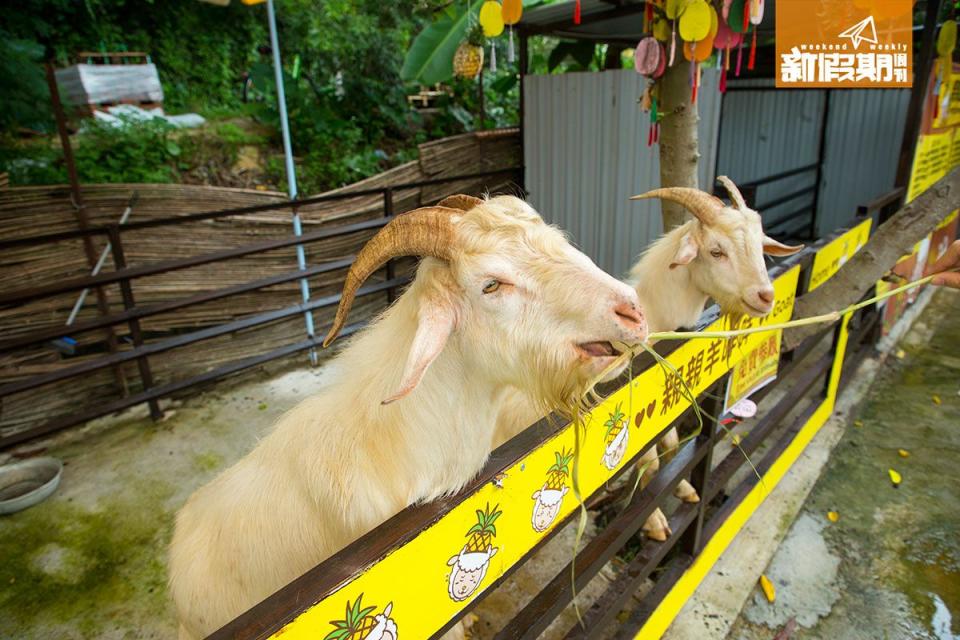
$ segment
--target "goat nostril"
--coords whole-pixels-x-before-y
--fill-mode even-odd
[[[764,290],[759,290],[757,294],[759,299],[763,302],[768,304],[772,304],[774,300],[774,289],[766,289]]]
[[[624,302],[614,307],[614,311],[618,317],[628,325],[640,325],[643,321],[643,316],[637,307],[632,303],[628,303]]]

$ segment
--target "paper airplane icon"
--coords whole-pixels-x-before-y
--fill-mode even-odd
[[[876,44],[878,43],[875,24],[873,16],[870,16],[839,34],[838,37],[850,39],[855,49],[857,49],[862,41]]]

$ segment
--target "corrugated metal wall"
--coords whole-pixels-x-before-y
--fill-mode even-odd
[[[624,275],[643,248],[662,233],[659,202],[629,201],[630,196],[659,186],[658,146],[646,146],[649,118],[637,105],[648,80],[631,70],[612,71],[524,77],[525,106],[524,123],[525,178],[531,204],[549,221],[568,231],[574,242],[602,268],[615,275]],[[706,69],[698,102],[700,111],[699,131],[701,160],[699,178],[701,186],[713,184],[721,100],[717,89],[718,73]]]
[[[727,175],[739,185],[769,176],[816,163],[818,158],[819,135],[825,94],[820,90],[790,91],[772,91],[763,87],[772,85],[768,81],[731,82],[724,97],[717,162],[717,175]],[[815,184],[816,172],[812,170],[757,187],[756,202],[761,205]],[[802,208],[812,206],[814,197],[812,192],[773,207],[763,207],[760,212],[768,224]],[[787,229],[804,224],[800,221]]]
[[[856,207],[887,192],[893,188],[910,94],[908,89],[866,89],[862,90],[833,90],[830,100],[825,161],[822,176],[820,205],[818,215],[818,235],[822,236],[848,223],[856,211]]]
[[[858,206],[890,190],[893,184],[909,96],[909,90],[884,89],[880,90],[833,90],[830,97],[816,234],[822,236],[849,222]],[[821,90],[778,91],[760,88],[773,86],[773,80],[730,81],[730,90],[724,99],[716,173],[728,175],[740,184],[816,162],[826,93]],[[758,188],[757,202],[761,204],[813,184],[816,174],[811,171]],[[767,221],[813,203],[813,193],[761,212]]]

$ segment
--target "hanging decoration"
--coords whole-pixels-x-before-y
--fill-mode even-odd
[[[505,26],[502,9],[499,2],[495,0],[486,0],[481,7],[479,14],[479,22],[482,28],[484,37],[491,38],[501,35],[504,30]]]
[[[484,36],[490,39],[490,71],[495,73],[497,69],[496,62],[496,44],[492,39],[502,34],[505,27],[500,3],[495,0],[486,0],[482,5],[479,14],[479,20]]]
[[[574,24],[577,25],[581,24],[581,0],[575,0],[574,12],[573,19]]]
[[[689,62],[690,101],[695,104],[702,87],[703,63],[708,63],[716,51],[715,64],[720,74],[718,88],[722,94],[727,88],[727,77],[732,65],[738,77],[743,66],[744,46],[749,38],[750,49],[747,65],[752,71],[756,62],[757,30],[764,18],[765,0],[648,0],[643,16],[645,32],[651,34],[640,40],[634,52],[634,66],[637,72],[651,79],[639,103],[651,115],[648,146],[659,140],[659,124],[662,117],[659,107],[659,83],[656,82],[676,60],[678,47],[683,58]],[[732,59],[736,48],[736,64]]]
[[[711,25],[711,7],[707,4],[706,0],[692,0],[686,7],[680,16],[679,21],[679,34],[684,41],[691,42],[696,42],[706,38],[709,33]]]
[[[739,46],[742,40],[742,34],[735,32],[730,28],[725,19],[718,21],[717,31],[714,41],[714,46],[718,51],[719,55],[722,60],[720,75],[719,89],[722,93],[726,91],[726,83],[727,73],[730,67],[731,51],[735,48]]]
[[[513,63],[515,59],[513,34],[514,32],[513,26],[519,22],[522,16],[523,8],[522,0],[503,0],[501,7],[501,14],[503,23],[509,27],[508,32],[508,62]]]
[[[482,28],[477,23],[470,27],[467,37],[457,48],[453,60],[453,66],[454,72],[458,77],[470,79],[474,78],[480,73],[484,59],[484,52],[483,48],[484,40]]]
[[[634,62],[635,70],[639,73],[646,76],[653,77],[660,66],[662,57],[661,53],[662,49],[661,45],[652,37],[644,37],[637,45],[634,52]]]

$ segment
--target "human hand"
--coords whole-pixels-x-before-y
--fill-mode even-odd
[[[932,279],[932,284],[937,285],[942,285],[954,288],[960,289],[960,271],[945,272],[950,269],[960,268],[960,240],[956,240],[949,246],[944,254],[933,266],[931,270],[934,273],[940,273]]]

